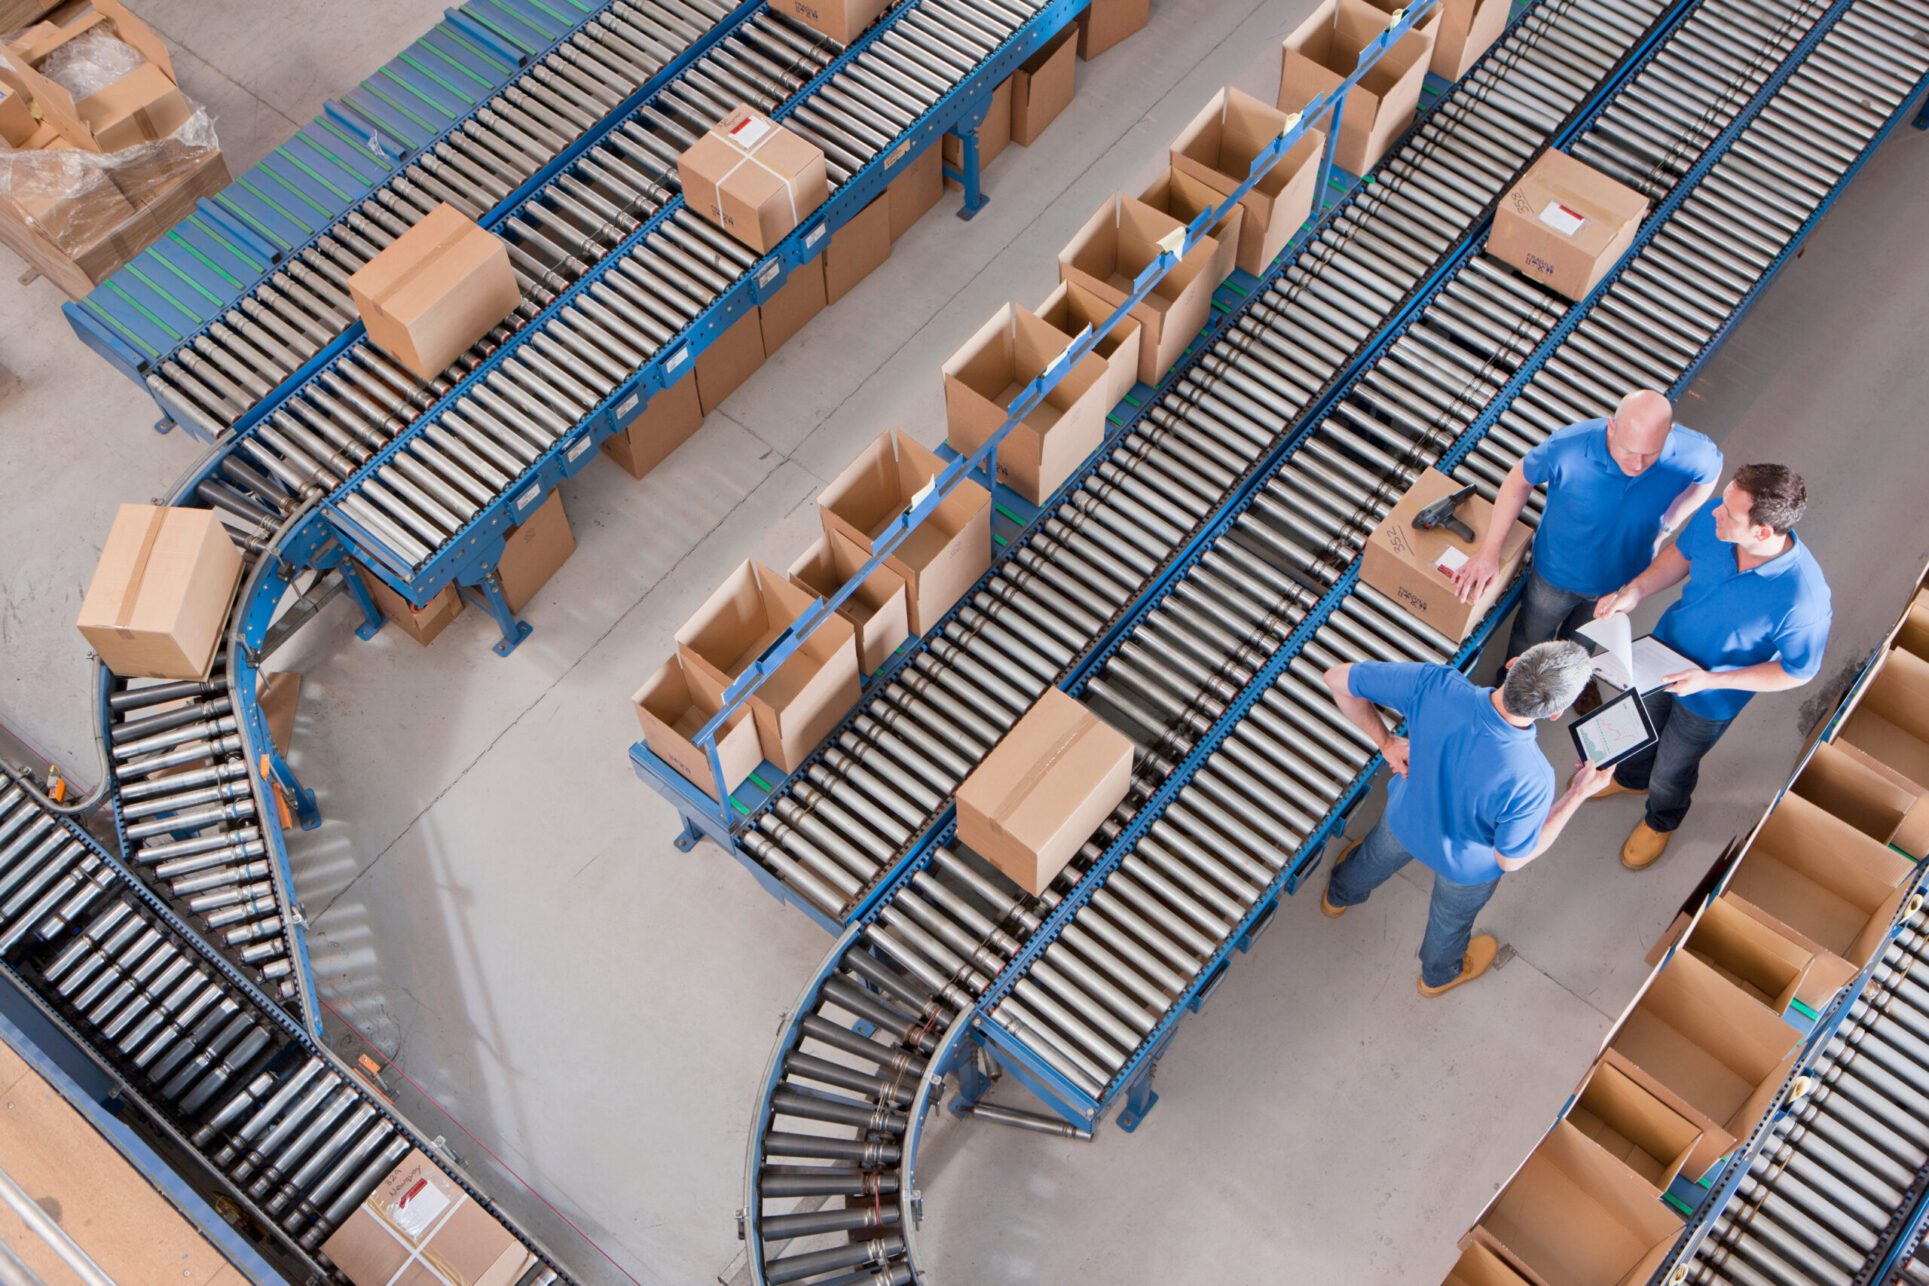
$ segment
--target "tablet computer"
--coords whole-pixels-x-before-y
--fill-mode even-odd
[[[1657,739],[1653,724],[1637,692],[1629,690],[1603,703],[1596,710],[1570,723],[1570,734],[1581,757],[1596,767],[1608,767],[1653,745]]]

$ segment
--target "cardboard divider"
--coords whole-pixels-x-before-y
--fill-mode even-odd
[[[1787,936],[1813,950],[1831,952],[1857,966],[1869,961],[1905,895],[1901,886],[1914,867],[1911,861],[1797,794],[1784,796],[1736,867],[1725,888],[1729,896],[1746,903]]]
[[[1660,1261],[1682,1225],[1681,1218],[1661,1203],[1651,1184],[1565,1120],[1548,1133],[1490,1207],[1479,1226],[1493,1238],[1491,1249],[1510,1258],[1529,1280],[1549,1286],[1620,1286],[1644,1281]]]
[[[963,456],[980,449],[1004,423],[1014,400],[1064,352],[1074,337],[1040,320],[1027,309],[1007,304],[943,365],[948,441]],[[1087,353],[1004,438],[996,453],[996,478],[1036,505],[1053,492],[1102,442],[1108,403],[1103,400],[1108,372],[1102,359]]]
[[[1077,284],[1115,309],[1130,296],[1134,280],[1159,257],[1161,244],[1174,244],[1185,228],[1176,219],[1133,198],[1118,195],[1099,208],[1058,256],[1061,280]],[[1218,241],[1207,235],[1130,310],[1142,329],[1138,380],[1155,385],[1203,327],[1210,310],[1211,295],[1217,284],[1207,272],[1219,255]]]
[[[1090,353],[1104,362],[1107,374],[1102,382],[1101,401],[1107,412],[1125,398],[1137,384],[1141,336],[1139,322],[1128,313],[1120,319],[1109,333],[1097,339]],[[1095,330],[1110,316],[1114,308],[1089,289],[1070,281],[1061,281],[1034,311],[1041,320],[1068,335],[1075,336],[1088,328]]]
[[[1206,185],[1220,201],[1229,196],[1248,176],[1255,158],[1288,130],[1286,114],[1230,87],[1219,92],[1176,139],[1170,149],[1171,167]],[[1239,232],[1235,266],[1255,275],[1262,274],[1311,213],[1326,134],[1309,129],[1240,200],[1245,217]]]
[[[1897,774],[1844,744],[1826,742],[1819,744],[1791,790],[1879,842],[1896,845],[1912,853],[1921,853],[1929,828],[1929,806],[1924,806],[1925,793]]]
[[[1599,1062],[1588,1076],[1566,1116],[1568,1123],[1649,1185],[1657,1201],[1689,1161],[1702,1137],[1702,1129],[1640,1084],[1617,1063]]]

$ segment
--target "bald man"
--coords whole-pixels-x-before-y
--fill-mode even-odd
[[[1710,497],[1722,473],[1722,455],[1710,438],[1674,423],[1669,400],[1651,389],[1626,394],[1610,417],[1576,423],[1551,434],[1512,469],[1497,492],[1494,520],[1478,553],[1454,577],[1462,602],[1480,595],[1496,578],[1503,541],[1535,486],[1546,486],[1547,497],[1533,546],[1533,561],[1505,653],[1509,661],[1535,644],[1566,635],[1592,617],[1596,601],[1626,585],[1649,565],[1660,542]]]

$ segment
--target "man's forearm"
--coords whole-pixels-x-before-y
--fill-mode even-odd
[[[1556,801],[1543,824],[1536,846],[1530,853],[1518,858],[1509,858],[1497,855],[1497,861],[1503,871],[1514,871],[1523,867],[1546,852],[1556,841],[1567,823],[1585,801],[1585,797],[1570,790],[1562,794]]]
[[[1349,693],[1336,693],[1335,698],[1337,706],[1346,717],[1366,734],[1376,749],[1383,749],[1391,735],[1391,731],[1374,705],[1370,702]]]
[[[1664,531],[1673,531],[1690,515],[1702,506],[1713,492],[1716,484],[1710,482],[1691,486],[1680,493],[1661,518]]]
[[[1679,583],[1688,573],[1689,565],[1687,560],[1674,545],[1668,545],[1657,554],[1646,569],[1630,583],[1642,599],[1646,599]]]
[[[1504,547],[1506,538],[1524,508],[1532,487],[1525,477],[1522,467],[1517,463],[1510,471],[1498,490],[1490,524],[1482,543],[1481,554],[1497,561]]]
[[[1810,680],[1791,675],[1778,660],[1773,659],[1730,671],[1712,672],[1715,687],[1753,692],[1778,692],[1800,687]]]

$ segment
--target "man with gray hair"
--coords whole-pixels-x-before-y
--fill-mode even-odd
[[[1535,723],[1560,718],[1589,680],[1592,665],[1587,650],[1571,640],[1539,643],[1508,663],[1500,688],[1479,688],[1454,668],[1434,664],[1365,662],[1337,665],[1324,673],[1340,711],[1366,734],[1394,772],[1384,815],[1363,840],[1354,840],[1334,866],[1320,904],[1323,914],[1336,919],[1416,857],[1435,872],[1428,923],[1421,947],[1419,992],[1432,998],[1483,974],[1496,958],[1498,944],[1491,934],[1472,935],[1473,924],[1504,873],[1522,868],[1549,848],[1584,801],[1607,784],[1611,772],[1582,762],[1557,800],[1552,767],[1536,745]],[[1408,734],[1397,736],[1374,707],[1386,707],[1404,716]]]

